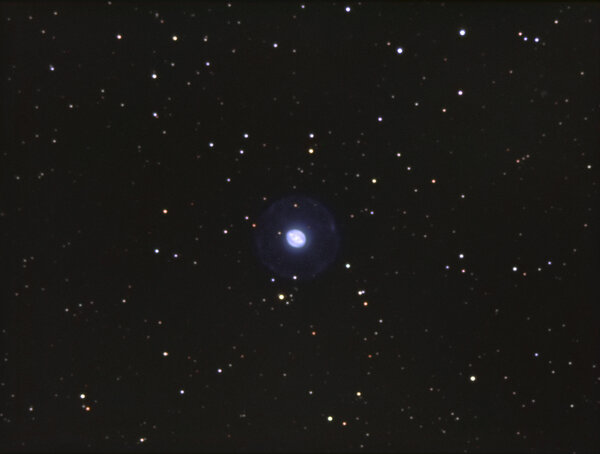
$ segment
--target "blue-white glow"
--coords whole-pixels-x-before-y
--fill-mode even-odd
[[[289,245],[295,248],[299,248],[304,246],[306,242],[305,234],[301,230],[294,229],[287,232],[286,237],[287,241]]]

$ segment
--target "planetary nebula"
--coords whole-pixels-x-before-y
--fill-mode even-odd
[[[304,233],[300,230],[296,229],[291,229],[286,234],[286,238],[289,245],[295,248],[303,247],[306,243],[306,238]]]
[[[258,220],[255,232],[255,251],[260,261],[271,271],[280,277],[302,279],[309,279],[314,277],[325,270],[336,258],[340,241],[333,215],[319,201],[303,196],[290,196],[278,200],[271,204],[261,215]]]

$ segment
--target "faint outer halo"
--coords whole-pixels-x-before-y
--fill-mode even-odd
[[[257,257],[270,271],[281,277],[303,279],[312,279],[329,267],[335,260],[339,248],[340,240],[333,215],[323,204],[314,199],[303,196],[290,196],[275,201],[258,217],[257,226],[254,232],[254,244]],[[287,235],[294,231],[298,231],[291,240]]]

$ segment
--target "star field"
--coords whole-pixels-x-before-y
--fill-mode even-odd
[[[106,2],[18,2],[0,4],[2,55],[2,104],[0,220],[5,272],[1,313],[0,448],[5,451],[398,452],[591,452],[599,450],[600,393],[598,257],[599,42],[598,3],[212,2]]]

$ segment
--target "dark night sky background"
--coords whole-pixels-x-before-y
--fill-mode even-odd
[[[597,3],[265,3],[5,2],[0,5],[1,80],[0,225],[3,275],[1,324],[0,449],[4,451],[364,451],[591,452],[600,449],[600,380],[598,202],[599,134],[599,9]],[[265,267],[254,252],[256,221],[270,204],[290,195],[318,200],[336,220],[340,246],[335,262],[315,279],[283,279]]]

